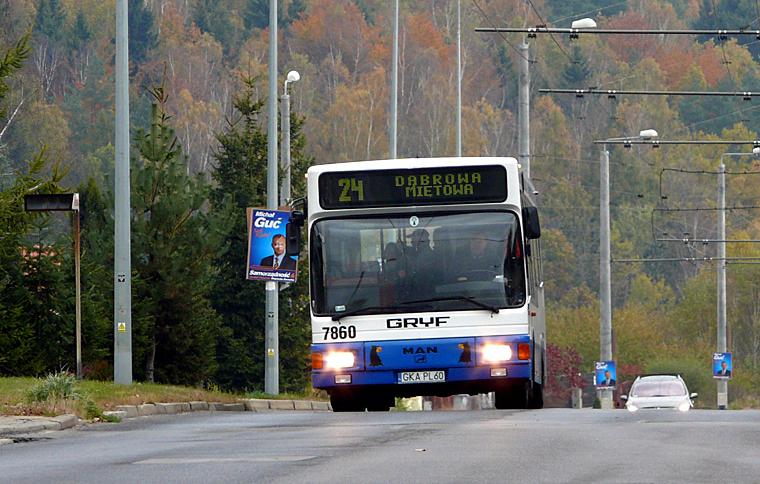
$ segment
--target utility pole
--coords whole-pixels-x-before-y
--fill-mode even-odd
[[[395,0],[394,4],[393,27],[392,58],[392,83],[391,92],[390,135],[389,159],[397,159],[397,111],[398,97],[397,93],[398,89],[398,31],[399,9],[399,0]]]
[[[609,153],[605,144],[603,145],[600,158],[600,316],[600,361],[607,361],[612,360],[611,299],[611,276],[610,253],[610,221],[609,202],[610,198],[609,183]],[[613,409],[612,391],[608,389],[601,389],[599,395],[601,409]]]
[[[529,46],[524,38],[522,43],[517,47],[521,55],[520,60],[519,86],[518,91],[519,98],[518,113],[518,159],[527,178],[530,178],[530,128],[529,124],[530,114],[529,90],[530,86]]]
[[[119,384],[132,384],[131,267],[130,189],[129,120],[128,35],[128,9],[127,0],[116,0],[116,32],[115,99],[116,109],[115,132],[115,189],[114,290],[114,383]]]
[[[269,35],[269,73],[268,124],[268,152],[267,175],[267,205],[269,210],[276,210],[278,206],[278,162],[277,151],[278,147],[277,118],[277,20],[277,0],[270,0]],[[266,297],[265,356],[265,392],[271,395],[279,395],[279,354],[278,331],[278,283],[274,281],[266,281],[265,286]]]
[[[718,193],[718,210],[719,239],[718,246],[717,297],[718,302],[717,313],[717,351],[723,353],[727,352],[726,329],[727,319],[726,296],[726,219],[725,215],[726,201],[725,172],[725,166],[722,156],[719,168]],[[728,399],[727,390],[728,385],[726,379],[718,379],[717,384],[717,403],[718,409],[725,410],[727,406]]]
[[[461,85],[462,81],[461,62],[461,0],[457,0],[457,100],[456,123],[456,157],[462,157],[462,99]]]

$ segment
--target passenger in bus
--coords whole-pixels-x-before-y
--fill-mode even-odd
[[[436,271],[435,255],[431,247],[429,233],[424,229],[415,229],[411,235],[411,249],[408,255],[409,277],[408,283],[410,291],[423,297],[429,297],[433,291]]]
[[[407,276],[403,252],[399,243],[393,242],[389,242],[383,250],[383,261],[382,270],[380,278],[381,286],[380,290],[381,304],[385,306],[394,304],[400,301],[406,291],[406,276]]]
[[[503,256],[501,257],[499,251],[492,240],[493,235],[484,230],[473,233],[469,240],[467,252],[460,258],[461,269],[460,273],[465,280],[480,280],[491,279],[498,274],[502,273]]]

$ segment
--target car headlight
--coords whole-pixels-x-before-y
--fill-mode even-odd
[[[689,410],[691,406],[689,402],[688,401],[684,401],[678,405],[678,410],[682,412],[685,412]]]
[[[354,352],[348,351],[333,351],[325,354],[323,359],[325,367],[329,369],[346,368],[354,367],[355,361],[355,356]]]
[[[628,406],[627,404],[627,408],[631,413],[635,412],[639,409],[636,405],[630,404]]]
[[[510,360],[512,356],[512,350],[510,345],[506,344],[485,344],[480,351],[484,362],[494,363],[495,362],[502,362]]]

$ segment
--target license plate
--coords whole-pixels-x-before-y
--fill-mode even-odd
[[[445,382],[445,371],[439,370],[441,371],[423,371],[401,372],[398,375],[398,383],[401,384],[428,383],[432,383]]]

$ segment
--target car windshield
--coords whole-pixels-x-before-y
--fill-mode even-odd
[[[662,380],[658,381],[641,381],[636,384],[631,391],[631,395],[635,397],[655,397],[682,396],[686,394],[686,388],[680,381],[674,380]]]
[[[468,310],[477,309],[472,300],[495,308],[518,307],[525,303],[525,279],[522,242],[517,218],[513,212],[473,212],[452,214],[427,214],[320,220],[313,225],[310,243],[312,293],[314,312],[321,315],[338,315],[345,312],[394,313],[422,310]]]

